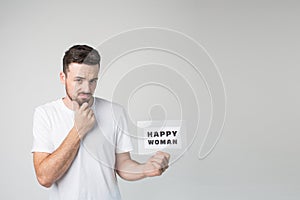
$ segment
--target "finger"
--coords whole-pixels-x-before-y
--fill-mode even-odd
[[[164,171],[165,173],[165,171],[168,167],[169,166],[164,167],[160,167],[162,166],[158,163],[154,161],[150,163],[157,169],[153,170],[154,174],[156,171],[157,174],[155,175],[161,175]]]
[[[167,160],[163,158],[153,157],[151,160],[151,162],[157,163],[159,166],[159,168],[163,169],[164,168],[167,166],[168,166],[168,164]]]
[[[88,113],[88,117],[91,118],[94,116],[94,113],[92,109],[90,109]]]
[[[157,150],[156,155],[160,155],[165,157],[169,163],[170,158],[170,154],[165,152],[159,151],[158,152]]]
[[[170,158],[170,154],[165,152],[163,152],[165,157],[168,161],[169,163]]]
[[[169,161],[165,154],[156,154],[158,155],[154,155],[153,158],[154,159],[158,162],[162,163],[163,167],[164,167],[168,165]]]
[[[166,153],[167,152],[157,151],[155,156],[160,157],[158,158],[162,159],[162,166],[163,164],[162,172],[163,172],[167,169],[169,168],[169,164],[170,154]]]
[[[170,160],[170,156],[171,158],[170,154],[166,153],[166,156],[169,163]]]
[[[170,157],[170,154],[166,152],[158,151],[157,150],[156,155],[162,155],[168,157]]]
[[[85,102],[81,105],[80,110],[80,111],[84,111],[88,108],[88,104],[89,103]]]
[[[155,169],[153,171],[157,170],[161,170],[162,172],[162,168],[160,164],[154,161],[151,161],[151,163],[154,167]]]
[[[148,167],[146,173],[147,171],[148,176],[152,177],[153,176],[158,176],[162,174],[162,170],[158,167],[160,166],[158,165],[154,162],[150,162],[146,164],[150,167]]]

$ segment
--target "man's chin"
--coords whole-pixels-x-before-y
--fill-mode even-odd
[[[91,99],[92,98],[88,99],[76,99],[76,101],[79,105],[80,107],[83,103],[87,102],[85,103],[89,103]]]

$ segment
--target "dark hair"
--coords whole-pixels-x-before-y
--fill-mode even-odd
[[[63,59],[63,71],[67,77],[67,73],[69,70],[69,64],[73,63],[77,63],[81,64],[83,63],[89,65],[94,65],[98,64],[100,67],[100,60],[101,58],[97,50],[89,46],[85,45],[74,45],[66,51],[64,56]]]

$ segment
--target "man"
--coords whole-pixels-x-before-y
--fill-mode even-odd
[[[34,140],[32,150],[35,170],[38,181],[42,186],[51,187],[50,194],[50,200],[117,200],[121,199],[116,178],[116,173],[123,179],[132,181],[141,179],[146,177],[159,176],[168,168],[169,154],[162,152],[158,152],[145,163],[142,164],[132,160],[129,153],[132,149],[132,145],[129,137],[126,133],[127,129],[126,119],[123,108],[119,105],[100,98],[92,97],[97,86],[98,74],[100,66],[100,55],[96,50],[86,45],[75,45],[65,52],[63,59],[63,70],[60,74],[60,81],[65,85],[66,95],[65,97],[38,107],[36,109],[34,114],[33,131]],[[92,147],[88,147],[90,143]]]

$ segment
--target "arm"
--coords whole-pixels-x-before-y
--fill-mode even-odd
[[[71,165],[76,156],[77,153],[80,146],[80,139],[83,138],[94,125],[95,123],[95,118],[91,109],[89,108],[87,102],[79,108],[77,103],[75,111],[74,127],[70,131],[67,136],[59,147],[51,154],[42,152],[34,152],[33,157],[34,162],[34,166],[37,178],[39,182],[42,186],[49,187],[64,175]]]
[[[80,142],[79,137],[75,128],[72,128],[68,135],[60,146],[52,154],[41,152],[34,152],[33,156],[34,162],[34,166],[37,178],[39,183],[45,187],[49,187],[56,181],[64,175],[69,168],[75,157],[79,148]]]
[[[132,160],[129,152],[124,153],[116,154],[116,170],[119,176],[124,179],[129,181],[133,181],[142,179],[147,177],[160,176],[168,167],[169,159],[170,155],[168,153],[162,152],[157,152],[153,157],[149,158],[147,162],[142,164]]]

